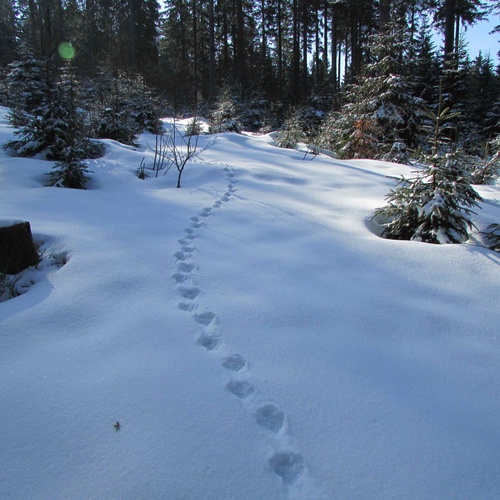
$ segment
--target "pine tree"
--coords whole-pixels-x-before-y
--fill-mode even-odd
[[[322,134],[322,143],[325,148],[334,150],[341,158],[381,158],[400,161],[404,158],[399,154],[407,147],[412,147],[416,145],[420,119],[419,109],[423,102],[412,95],[408,81],[403,74],[402,61],[398,59],[398,54],[403,54],[404,33],[389,23],[386,31],[380,33],[372,38],[369,47],[373,62],[366,66],[365,73],[358,78],[358,83],[346,87],[344,97],[346,101],[340,111],[340,116],[336,113],[329,116],[330,123],[324,123]]]
[[[477,157],[476,161],[472,161],[471,178],[473,184],[493,184],[499,176],[500,170],[500,136],[497,136],[496,138],[486,143],[484,150],[483,158]]]
[[[496,252],[500,252],[500,224],[492,224],[488,226],[488,230],[482,234],[485,234],[489,247]]]
[[[275,142],[278,147],[283,148],[287,148],[292,149],[296,148],[298,143],[305,140],[305,134],[298,117],[296,113],[294,113],[287,118],[282,126],[276,135]]]
[[[211,116],[210,133],[239,132],[241,131],[241,124],[235,98],[229,86],[225,86],[221,92]]]
[[[388,206],[376,210],[373,218],[382,226],[381,236],[391,239],[411,240],[432,243],[464,243],[469,237],[469,230],[474,227],[471,217],[474,213],[472,208],[477,207],[481,197],[472,187],[468,161],[463,152],[459,150],[452,151],[448,149],[448,143],[443,143],[440,139],[441,129],[444,122],[453,118],[454,114],[450,113],[448,108],[441,110],[442,100],[436,115],[429,111],[435,123],[432,155],[424,156],[424,161],[431,165],[418,172],[413,179],[402,178],[395,190],[391,191],[386,198],[389,202]]]
[[[91,118],[93,135],[98,138],[112,139],[125,144],[135,145],[136,141],[136,136],[146,130],[154,132],[160,127],[159,118],[159,108],[152,93],[143,82],[142,78],[132,75],[120,74],[110,77],[104,72],[103,76],[88,84],[88,90],[89,94],[85,99]]]

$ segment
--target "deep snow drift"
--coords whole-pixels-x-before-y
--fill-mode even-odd
[[[225,134],[200,138],[205,151],[185,169],[182,189],[175,189],[176,173],[140,181],[134,174],[144,156],[151,163],[146,134],[137,150],[108,140],[106,157],[88,163],[93,176],[88,191],[43,187],[52,163],[0,156],[0,220],[28,219],[36,241],[43,242],[46,255],[64,255],[66,264],[32,271],[37,281],[24,295],[0,304],[0,497],[31,499],[95,498],[206,499],[477,499],[498,498],[500,490],[500,349],[499,345],[500,255],[481,246],[479,237],[464,245],[438,245],[382,240],[371,231],[369,219],[396,181],[390,176],[408,175],[411,167],[372,161],[338,161],[325,156],[304,160],[301,152],[277,149],[269,136]],[[475,222],[482,228],[500,220],[500,185],[477,187],[485,200]],[[2,109],[0,144],[12,137]]]

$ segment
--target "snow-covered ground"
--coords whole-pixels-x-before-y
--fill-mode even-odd
[[[45,255],[65,255],[64,267],[48,266],[31,273],[38,282],[23,295],[0,304],[0,497],[12,499],[86,499],[90,498],[219,500],[334,499],[494,499],[500,498],[500,255],[481,246],[479,237],[464,245],[435,245],[379,239],[371,230],[369,219],[396,181],[390,177],[410,173],[411,167],[372,161],[340,161],[324,156],[304,160],[301,152],[275,148],[270,136],[227,134],[201,137],[205,151],[185,169],[182,189],[175,189],[176,173],[142,181],[134,175],[143,157],[152,162],[145,134],[138,149],[107,141],[107,156],[89,163],[93,178],[87,191],[44,187],[50,162],[11,158],[0,152],[0,220],[28,219],[36,240],[43,243]],[[485,200],[475,222],[483,229],[491,222],[500,222],[500,188],[499,184],[477,188]],[[12,137],[2,109],[0,144]]]

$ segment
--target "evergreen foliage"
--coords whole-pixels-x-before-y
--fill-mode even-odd
[[[492,224],[488,226],[489,231],[485,232],[486,237],[490,248],[496,252],[500,252],[500,224]]]
[[[283,148],[295,149],[299,142],[304,141],[306,136],[299,121],[298,115],[294,114],[287,118],[284,123],[280,129],[277,133],[275,139],[275,143],[278,147]]]
[[[237,132],[241,132],[241,123],[235,98],[229,86],[223,88],[215,107],[211,115],[210,133]]]
[[[65,149],[64,122],[72,119],[72,109],[59,104],[59,76],[66,63],[58,48],[61,42],[70,41],[76,52],[71,62],[79,79],[76,102],[86,137],[107,137],[132,145],[142,130],[157,131],[160,96],[163,109],[172,108],[176,117],[205,107],[212,109],[213,132],[248,130],[265,131],[276,130],[293,109],[307,142],[316,141],[344,158],[378,158],[407,163],[410,150],[428,147],[423,141],[421,107],[437,101],[439,81],[443,79],[443,102],[461,112],[450,136],[470,155],[479,155],[483,144],[500,133],[500,73],[487,56],[468,58],[459,33],[464,26],[471,25],[484,15],[485,0],[441,1],[328,1],[310,0],[229,1],[139,0],[36,1],[6,0],[0,3],[0,77],[7,81],[0,83],[0,101],[12,109],[12,125],[21,128],[12,149],[22,154],[46,154],[56,159]],[[436,49],[429,19],[442,30],[444,44]]]
[[[499,175],[500,169],[500,151],[499,147],[500,139],[500,135],[497,138],[485,144],[484,158],[478,158],[473,161],[471,170],[472,182],[474,184],[493,184]]]
[[[470,216],[476,213],[471,209],[477,207],[481,198],[471,185],[470,163],[462,150],[450,150],[448,143],[442,140],[443,124],[456,117],[457,113],[451,113],[448,107],[442,110],[442,99],[441,95],[437,114],[427,111],[434,124],[433,136],[430,138],[433,145],[432,154],[423,156],[423,163],[429,165],[416,173],[415,177],[410,179],[402,178],[396,188],[387,195],[388,206],[376,210],[373,218],[382,226],[381,236],[391,239],[412,240],[433,243],[464,243],[469,237],[469,230],[475,227]]]
[[[412,95],[406,77],[402,75],[401,63],[396,57],[403,52],[404,35],[400,29],[389,25],[387,31],[372,37],[369,48],[374,61],[366,66],[365,74],[359,77],[358,83],[346,87],[344,98],[346,102],[339,113],[331,114],[322,131],[321,142],[326,148],[334,150],[342,158],[381,158],[390,159],[395,158],[399,161],[404,161],[407,156],[400,153],[408,147],[416,146],[421,117],[417,109],[423,104],[421,100]]]
[[[80,158],[81,152],[70,150],[65,158],[58,161],[55,165],[50,173],[50,186],[78,189],[85,189],[88,179],[89,169]]]
[[[136,136],[146,130],[154,133],[160,125],[159,116],[159,108],[152,93],[138,77],[123,75],[119,75],[109,78],[105,75],[96,80],[88,82],[88,96],[86,100],[89,108],[89,115],[91,119],[91,133],[94,137],[112,139],[127,144],[134,145],[136,141]]]
[[[387,196],[388,206],[377,210],[374,217],[383,227],[382,236],[390,239],[411,240],[432,243],[464,243],[469,237],[469,230],[475,227],[470,216],[475,213],[471,209],[477,206],[481,198],[471,186],[469,173],[461,150],[434,157],[432,166],[419,171],[413,179],[402,178],[397,187]]]

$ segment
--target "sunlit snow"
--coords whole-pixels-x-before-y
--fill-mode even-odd
[[[106,156],[89,162],[92,178],[87,191],[45,187],[52,162],[0,156],[0,220],[29,220],[34,237],[48,255],[64,255],[65,265],[46,267],[26,293],[0,305],[0,497],[26,499],[87,499],[91,498],[220,500],[339,499],[494,499],[500,496],[500,310],[500,255],[484,247],[477,231],[466,245],[438,245],[381,239],[373,232],[369,218],[401,175],[410,175],[411,167],[367,160],[339,161],[327,156],[305,157],[301,152],[276,148],[271,137],[230,133],[200,137],[201,155],[186,166],[181,189],[177,189],[175,172],[140,181],[135,174],[143,159],[151,165],[153,136],[141,135],[139,149],[106,140]],[[500,185],[476,187],[485,200],[475,222],[480,229],[500,220]],[[1,109],[0,144],[13,137]]]

